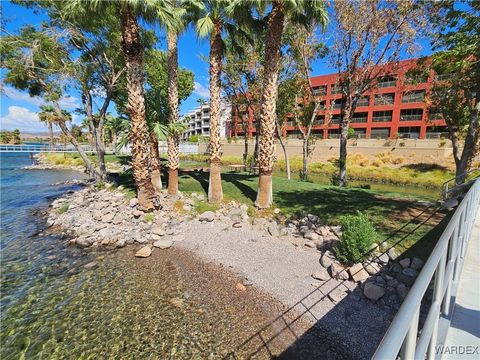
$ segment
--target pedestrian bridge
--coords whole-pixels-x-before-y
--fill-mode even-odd
[[[45,152],[66,153],[73,153],[77,151],[73,145],[60,145],[38,144],[22,144],[16,145],[4,144],[0,144],[0,153],[7,152],[35,153]],[[96,148],[89,146],[82,146],[83,150],[88,153],[92,153],[96,152]]]
[[[476,179],[461,201],[427,261],[408,294],[376,351],[373,360],[395,359],[480,359],[480,274],[479,270],[480,252],[480,179]],[[422,300],[433,281],[433,301],[429,304],[422,304]],[[420,321],[420,308],[427,305],[427,317]]]

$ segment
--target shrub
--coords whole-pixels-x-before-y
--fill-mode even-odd
[[[146,213],[144,216],[144,221],[148,223],[148,222],[152,222],[155,218],[155,214],[153,213]]]
[[[359,212],[355,215],[346,215],[341,218],[342,234],[339,245],[334,247],[334,249],[337,259],[343,263],[347,264],[351,264],[365,260],[368,256],[368,252],[376,241],[378,236],[375,229],[369,219],[367,215]]]
[[[67,203],[63,204],[63,205],[59,207],[58,212],[60,214],[62,214],[68,211],[69,207],[69,205],[70,204]]]

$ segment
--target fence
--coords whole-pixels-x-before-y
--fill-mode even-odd
[[[399,352],[401,359],[424,359],[426,354],[428,359],[436,358],[435,347],[444,341],[444,336],[438,336],[445,334],[451,320],[451,297],[455,298],[457,287],[470,234],[479,207],[480,197],[480,180],[476,180],[456,210],[450,221],[420,273],[375,353],[373,359],[377,360],[396,359]],[[434,277],[433,299],[430,306],[418,340],[417,339],[421,301]]]

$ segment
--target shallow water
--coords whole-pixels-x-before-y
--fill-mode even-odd
[[[52,184],[81,176],[76,172],[62,171],[21,170],[31,162],[27,154],[1,154],[1,238],[0,355],[1,359],[67,358],[221,358],[233,351],[240,355],[251,350],[244,348],[236,351],[238,345],[278,312],[278,303],[250,288],[243,292],[234,289],[238,280],[234,275],[202,262],[191,253],[174,249],[155,251],[149,259],[134,258],[135,247],[126,248],[115,252],[84,250],[68,247],[68,242],[51,229],[44,231],[44,222],[37,209],[45,208],[52,199],[66,191],[73,190],[76,186],[52,186]]]

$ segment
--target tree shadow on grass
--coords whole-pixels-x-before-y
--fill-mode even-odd
[[[434,170],[448,171],[450,170],[446,167],[438,164],[424,163],[418,163],[414,164],[410,164],[404,165],[400,168],[406,168],[423,172],[433,171]]]
[[[242,181],[246,181],[257,177],[253,175],[243,174],[228,173],[224,173],[222,176],[222,180],[230,183],[234,185],[242,194],[253,202],[255,201],[257,193],[255,189],[254,189],[248,185],[243,183]]]
[[[195,180],[199,183],[206,194],[208,194],[209,182],[209,174],[208,172],[193,170],[188,171],[184,171],[180,170],[179,173],[180,177],[183,179],[191,178]]]

